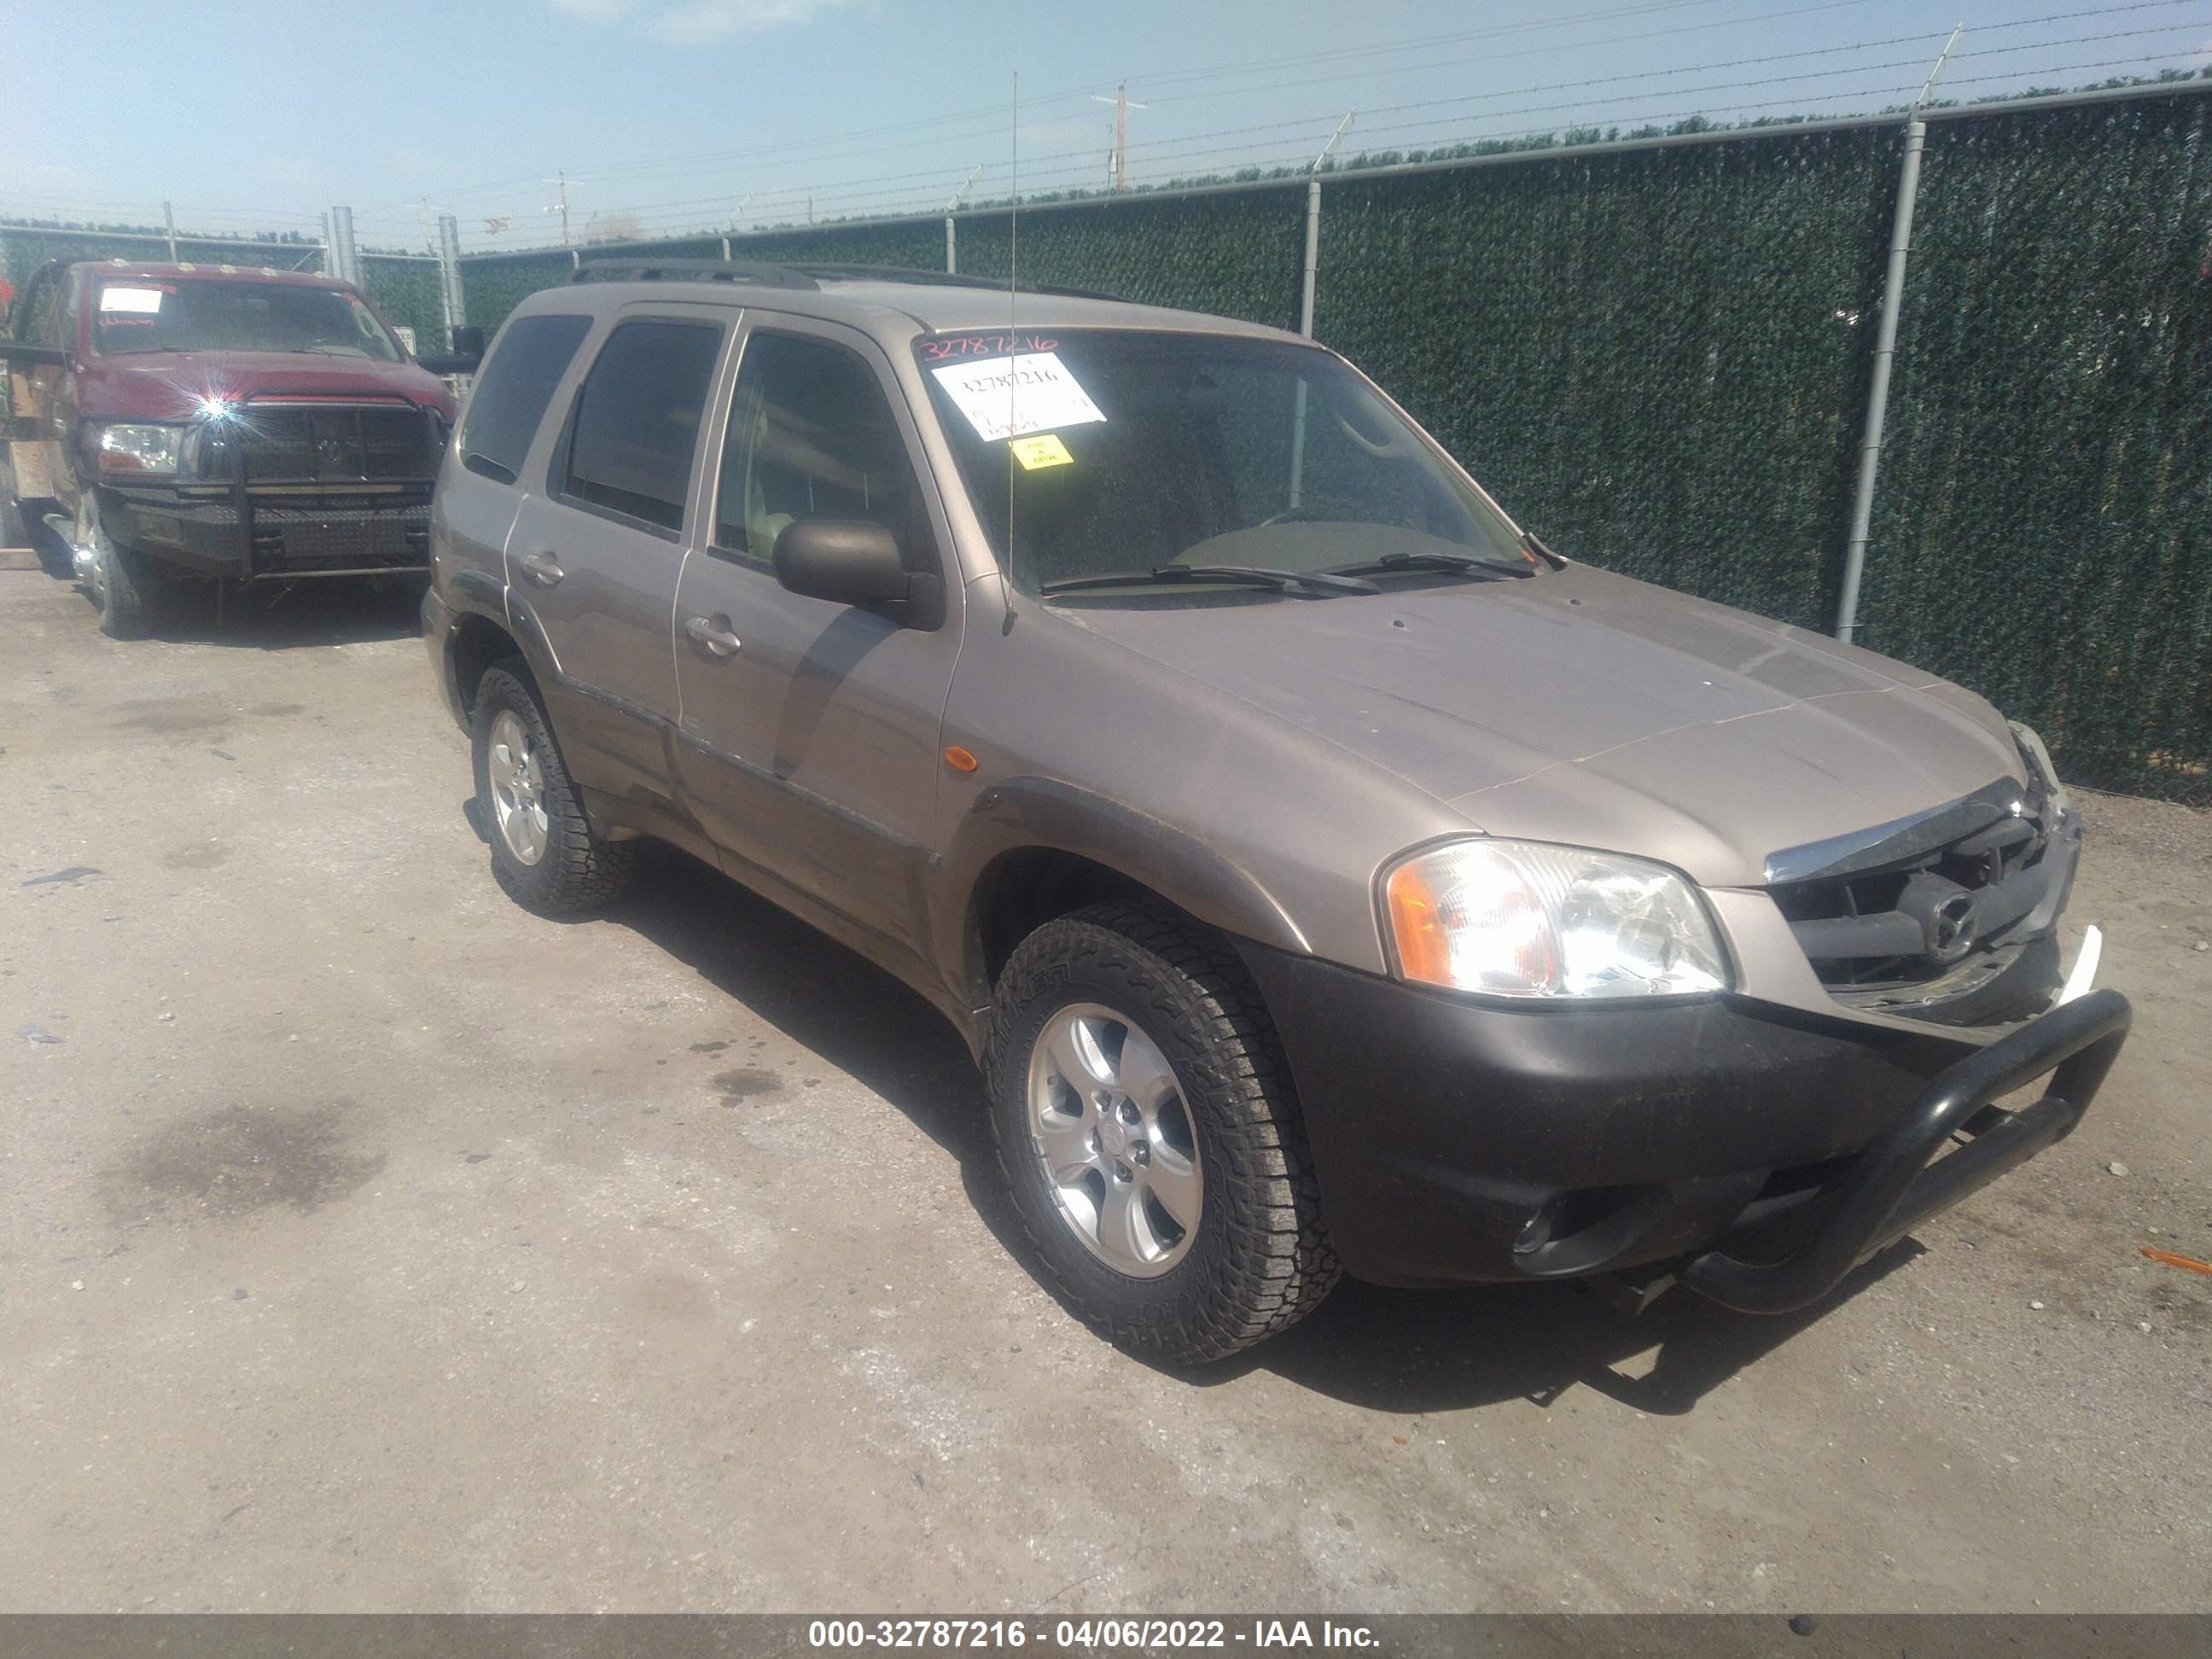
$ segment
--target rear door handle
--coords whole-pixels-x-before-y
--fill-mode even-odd
[[[518,562],[527,575],[542,586],[550,586],[558,583],[565,574],[556,557],[550,552],[538,552],[523,556]]]
[[[726,659],[740,649],[740,641],[733,633],[717,627],[714,619],[705,617],[694,617],[684,622],[684,631],[689,637],[702,645],[715,656]]]

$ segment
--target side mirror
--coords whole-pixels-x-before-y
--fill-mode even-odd
[[[903,566],[896,541],[886,528],[869,521],[802,520],[787,524],[776,536],[771,556],[779,583],[791,592],[836,603],[879,609],[902,624],[933,630],[941,624],[945,610],[941,577],[909,572]]]
[[[441,356],[416,355],[417,365],[442,376],[475,374],[479,368],[484,354],[483,331],[476,325],[457,325],[450,331],[451,354]]]
[[[0,340],[0,357],[14,365],[27,368],[38,365],[67,366],[70,352],[63,347]]]

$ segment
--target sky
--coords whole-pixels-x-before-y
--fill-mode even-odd
[[[68,95],[67,118],[9,122],[0,131],[0,216],[157,223],[167,199],[187,231],[293,230],[313,237],[328,205],[350,205],[364,246],[422,248],[440,213],[454,213],[469,252],[558,243],[557,175],[566,174],[571,234],[662,234],[943,209],[977,167],[976,197],[1004,198],[1018,162],[1023,194],[1107,184],[1117,85],[1127,82],[1129,181],[1152,184],[1197,172],[1310,161],[1350,112],[1346,154],[1563,128],[1788,113],[1850,113],[1909,101],[1957,21],[1966,25],[1944,89],[1960,99],[2212,63],[2212,0],[1119,0],[1113,5],[973,0],[384,0],[355,6],[206,0],[141,39],[111,9],[0,0],[0,39],[8,40],[16,91]]]

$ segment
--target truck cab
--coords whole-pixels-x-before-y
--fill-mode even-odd
[[[75,570],[112,637],[146,633],[183,582],[214,582],[221,597],[238,584],[426,572],[431,489],[456,407],[446,384],[416,361],[387,320],[353,286],[327,276],[267,269],[116,261],[48,264],[30,276],[12,307],[11,331],[0,347],[9,370],[0,492],[30,520],[44,520],[70,548]]]

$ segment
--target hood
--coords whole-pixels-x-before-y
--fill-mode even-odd
[[[93,356],[80,360],[79,404],[91,418],[175,420],[191,417],[204,397],[321,396],[382,400],[400,397],[416,406],[436,408],[449,420],[454,412],[453,398],[441,380],[415,363],[287,352],[167,352]]]
[[[1385,596],[1168,608],[1057,605],[1054,613],[1351,750],[1451,806],[1487,833],[1597,847],[1662,860],[1709,886],[1759,885],[1767,854],[1892,821],[2024,774],[2008,726],[1980,697],[1932,676],[1831,639],[1585,566],[1527,578],[1448,584]]]

